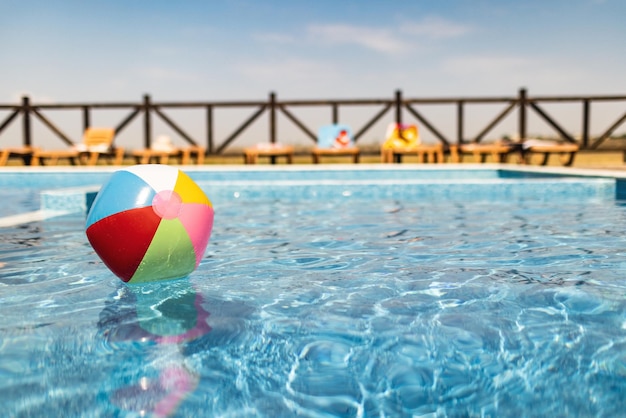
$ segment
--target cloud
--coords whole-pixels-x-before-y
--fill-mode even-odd
[[[394,54],[404,52],[411,46],[407,43],[391,29],[381,28],[373,28],[361,26],[338,24],[326,25],[316,24],[308,25],[307,32],[312,39],[323,42],[333,44],[358,45],[379,52],[389,54]]]
[[[305,46],[318,43],[328,46],[357,46],[386,55],[396,55],[408,52],[416,48],[421,39],[447,39],[460,37],[474,31],[471,26],[450,21],[439,17],[432,16],[416,21],[406,21],[400,24],[393,22],[387,26],[376,27],[341,23],[332,24],[312,23],[305,28],[305,36],[301,39],[299,35],[294,35],[278,33],[258,33],[253,35],[253,39],[258,42],[268,44],[278,44],[283,45],[301,43]]]
[[[471,26],[457,23],[438,17],[431,16],[415,22],[406,22],[400,26],[400,31],[410,35],[424,36],[433,39],[456,38],[470,33],[474,30]]]

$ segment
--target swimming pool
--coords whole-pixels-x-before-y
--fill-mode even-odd
[[[84,215],[93,187],[106,179],[110,170],[82,172],[3,172],[0,178],[0,217],[6,220],[0,246],[0,403],[7,416],[125,416],[148,411],[177,416],[618,416],[626,409],[626,268],[624,245],[626,214],[620,183],[610,176],[564,177],[550,170],[426,169],[406,166],[389,169],[380,167],[186,170],[206,191],[216,207],[215,228],[204,260],[189,280],[127,288],[102,265],[84,237]],[[18,212],[29,215],[16,221]]]

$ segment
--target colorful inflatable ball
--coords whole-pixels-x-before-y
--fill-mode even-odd
[[[107,267],[124,282],[132,284],[159,281],[186,277],[196,269],[204,255],[211,234],[214,217],[214,210],[210,201],[203,191],[187,174],[175,167],[157,164],[132,166],[115,172],[99,191],[87,215],[86,234],[91,245]]]

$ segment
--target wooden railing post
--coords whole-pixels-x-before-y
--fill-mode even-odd
[[[85,131],[91,126],[90,121],[90,110],[89,106],[83,106],[83,131]]]
[[[143,98],[144,120],[144,145],[147,149],[151,147],[151,100],[149,95],[145,94]]]
[[[457,103],[457,142],[460,146],[463,142],[463,138],[464,132],[463,133],[464,117],[464,101],[460,99]]]
[[[588,148],[589,142],[590,110],[590,106],[589,99],[585,99],[583,102],[582,131],[582,144],[584,149]]]
[[[272,91],[269,96],[269,108],[270,106],[269,113],[269,134],[271,143],[275,143],[277,138],[276,137],[276,94]]]
[[[402,122],[402,94],[401,90],[396,90],[395,95],[395,112],[396,110],[395,118],[395,123],[397,124],[401,124]]]
[[[27,147],[32,145],[31,142],[31,133],[30,110],[30,104],[28,96],[23,96],[22,99],[23,124],[23,145]]]
[[[519,136],[519,140],[522,141],[526,139],[527,131],[527,118],[526,114],[527,98],[527,89],[523,88],[519,90]]]
[[[214,150],[214,146],[213,123],[213,106],[209,104],[206,108],[207,114],[207,148],[208,154],[213,154]]]
[[[338,107],[338,105],[335,101],[332,105],[332,123],[334,124],[338,124],[339,120]]]

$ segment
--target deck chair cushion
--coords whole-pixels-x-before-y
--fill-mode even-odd
[[[84,133],[83,142],[79,144],[74,144],[73,149],[80,152],[91,152],[106,153],[111,151],[115,134],[115,130],[111,128],[87,128]]]
[[[325,149],[335,149],[352,148],[355,146],[351,129],[348,125],[340,124],[333,124],[331,125],[326,125],[319,128],[318,133],[318,138],[317,147]]]
[[[173,143],[170,137],[165,135],[159,135],[151,145],[151,149],[155,151],[168,152],[173,152],[177,150]]]
[[[418,146],[421,143],[417,126],[413,124],[398,124],[394,123],[388,126],[386,134],[386,139],[383,144],[383,148],[410,148]]]

